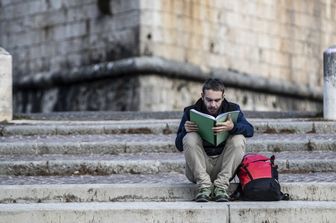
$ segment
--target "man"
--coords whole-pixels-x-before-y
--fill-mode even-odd
[[[224,84],[222,80],[218,79],[208,79],[204,84],[202,89],[201,98],[195,104],[184,109],[184,114],[180,123],[175,142],[177,149],[184,152],[186,163],[186,175],[189,180],[198,185],[198,192],[195,199],[198,202],[206,202],[213,198],[216,202],[225,202],[229,200],[228,189],[230,179],[241,162],[244,155],[246,142],[245,137],[252,137],[254,132],[253,126],[246,120],[242,112],[239,113],[237,121],[235,125],[230,118],[226,121],[218,124],[212,129],[216,133],[227,131],[231,134],[226,141],[216,147],[201,139],[198,133],[198,126],[194,123],[190,121],[190,109],[194,109],[201,112],[211,115],[215,117],[220,114],[230,111],[240,110],[239,105],[227,101],[224,97]]]

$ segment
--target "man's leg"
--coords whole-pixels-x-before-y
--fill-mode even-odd
[[[224,149],[222,153],[218,158],[216,164],[214,168],[214,173],[218,173],[215,182],[214,180],[215,191],[217,187],[220,195],[222,191],[227,192],[229,185],[229,180],[233,175],[235,171],[240,164],[245,153],[246,141],[245,137],[242,135],[233,135],[228,138],[225,145]],[[217,198],[220,200],[221,195]],[[226,198],[221,201],[227,200]],[[226,197],[225,193],[223,196]],[[215,195],[216,197],[216,190]]]
[[[186,162],[186,175],[188,179],[192,182],[196,183],[199,187],[199,191],[196,197],[196,201],[207,201],[210,196],[212,187],[212,183],[209,175],[206,170],[211,168],[208,159],[208,157],[204,151],[202,141],[200,137],[197,133],[188,133],[183,139],[183,144],[184,154]]]

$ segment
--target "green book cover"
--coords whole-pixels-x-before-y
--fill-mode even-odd
[[[234,111],[223,113],[214,118],[213,116],[194,110],[196,109],[191,109],[190,112],[190,121],[195,122],[198,126],[198,132],[202,138],[203,139],[213,145],[217,146],[227,139],[228,135],[229,137],[229,132],[224,132],[215,134],[211,128],[215,127],[217,122],[225,122],[227,119],[229,114],[231,114],[231,118],[235,125],[237,123],[237,119],[239,114],[239,111]]]

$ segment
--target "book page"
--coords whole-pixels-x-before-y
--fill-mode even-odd
[[[209,115],[204,114],[195,110],[191,109],[190,112],[190,121],[191,121],[197,124],[198,128],[198,132],[202,139],[214,145],[215,145],[215,137],[214,133],[212,129],[214,127],[215,123],[215,118]]]
[[[232,122],[236,124],[237,123],[237,119],[239,114],[239,111],[233,111],[225,113],[224,113],[216,117],[217,121],[218,122],[223,122],[227,121],[229,113],[231,116]],[[228,138],[229,134],[229,132],[227,131],[223,132],[222,132],[216,135],[216,146],[220,144]]]
[[[227,120],[228,114],[231,114],[232,121],[235,123],[236,123],[239,113],[238,109],[237,111],[232,111],[224,113],[221,114],[216,117],[216,121],[219,122],[225,122]]]
[[[203,113],[198,111],[194,109],[191,109],[190,112],[192,112],[207,118],[214,120],[216,120],[216,118],[215,117],[208,114]]]

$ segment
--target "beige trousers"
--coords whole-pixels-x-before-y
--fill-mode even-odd
[[[187,133],[183,140],[183,144],[184,154],[186,162],[186,175],[188,179],[192,182],[197,184],[199,188],[210,187],[213,185],[227,190],[229,186],[229,180],[233,175],[236,169],[241,162],[244,155],[246,144],[246,138],[242,135],[231,135],[227,140],[223,152],[219,156],[213,157],[208,157],[203,148],[202,140],[198,134],[198,133],[193,132],[191,133]]]

